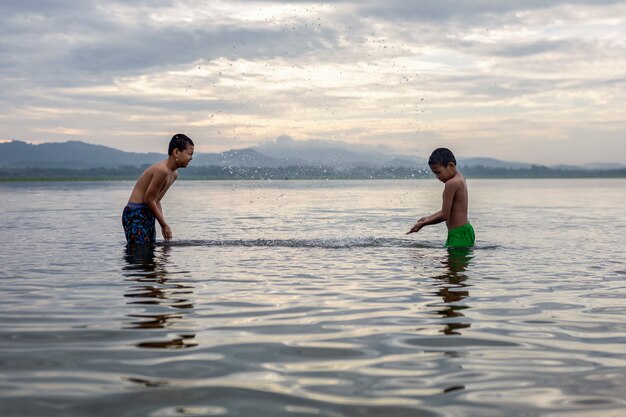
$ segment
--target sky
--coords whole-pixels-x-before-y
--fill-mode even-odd
[[[135,152],[164,152],[171,135],[182,131],[195,141],[197,152],[214,152],[276,142],[276,138],[287,137],[297,141],[338,141],[400,154],[426,156],[436,147],[448,147],[461,157],[486,157],[543,164],[609,162],[626,164],[626,1],[594,0],[412,0],[301,2],[214,0],[105,0],[0,0],[0,141],[16,139],[36,143],[78,140]]]

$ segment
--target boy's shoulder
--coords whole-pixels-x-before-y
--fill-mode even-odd
[[[456,175],[447,181],[446,180],[444,187],[445,192],[457,194],[455,193],[459,192],[466,192],[467,188],[466,184],[465,179],[462,175]]]
[[[465,187],[465,179],[463,175],[459,173],[457,173],[454,177],[450,178],[445,184],[446,186],[455,187]]]

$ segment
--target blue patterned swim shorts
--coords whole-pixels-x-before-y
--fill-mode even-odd
[[[130,244],[134,243],[147,244],[155,243],[156,239],[155,218],[152,212],[146,204],[140,203],[131,203],[129,202],[123,211],[122,218],[122,222],[127,242]]]

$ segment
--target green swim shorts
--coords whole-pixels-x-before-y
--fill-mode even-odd
[[[448,235],[445,247],[470,247],[474,245],[475,241],[475,235],[474,230],[471,224],[468,223],[464,225],[454,229],[448,231]]]

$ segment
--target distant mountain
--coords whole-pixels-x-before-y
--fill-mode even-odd
[[[20,141],[0,142],[0,166],[5,167],[72,168],[109,167],[127,165],[136,166],[153,163],[164,157],[156,153],[130,153],[99,145],[88,144],[80,141],[71,141],[60,143],[47,143],[35,145]]]
[[[200,153],[194,154],[193,165],[200,166],[227,166],[250,167],[277,167],[282,165],[284,161],[264,155],[251,148],[232,150],[220,153]]]
[[[318,141],[295,141],[289,138],[279,138],[274,142],[253,148],[236,149],[218,153],[195,153],[192,166],[201,167],[206,166],[256,168],[317,167],[330,167],[342,170],[358,169],[360,167],[366,169],[409,169],[428,170],[427,160],[418,156],[394,155],[387,153],[388,149],[375,147],[363,148],[367,151],[355,151],[350,148],[355,145],[340,142]],[[164,159],[166,155],[158,153],[132,153],[104,146],[75,141],[59,143],[47,143],[35,145],[20,141],[0,142],[0,167],[9,168],[57,168],[74,169],[97,168],[113,168],[123,166],[131,166],[138,167]],[[467,158],[459,157],[458,162],[461,169],[531,169],[533,165],[525,163],[513,162],[481,157]],[[597,163],[580,166],[556,166],[551,168],[565,170],[598,170],[625,169],[626,165]]]
[[[427,159],[419,157],[401,156],[394,156],[389,159],[382,165],[385,167],[406,168],[429,169]]]
[[[590,164],[585,164],[581,166],[581,168],[589,170],[606,170],[621,169],[625,169],[626,165],[617,163],[588,163]]]
[[[355,152],[341,148],[327,148],[320,147],[308,149],[269,149],[263,152],[256,148],[235,149],[219,153],[195,153],[193,162],[194,166],[216,166],[257,167],[270,168],[296,166],[330,166],[340,168],[350,168],[358,166],[375,167],[425,167],[425,160],[419,158],[381,154],[374,152]],[[139,166],[153,163],[164,158],[165,154],[151,153],[138,153],[126,152],[112,148],[75,141],[59,143],[47,143],[35,145],[20,141],[0,142],[0,167],[77,168],[109,167],[124,166]]]
[[[77,169],[99,167],[139,166],[153,163],[165,158],[166,154],[154,153],[139,153],[127,152],[99,145],[88,144],[80,141],[71,141],[60,143],[47,143],[35,145],[20,141],[0,142],[0,167],[15,168],[19,167],[44,168],[73,168]],[[251,149],[242,149],[218,153],[195,153],[194,158],[194,165],[241,166],[249,166],[272,167],[280,165],[280,161],[261,154]]]
[[[325,147],[321,147],[302,149],[281,149],[256,147],[254,149],[265,154],[284,161],[289,161],[289,165],[312,166],[327,165],[339,167],[368,166],[375,166],[382,165],[390,158],[387,155],[368,152],[356,152],[341,148]]]
[[[557,164],[559,165],[552,166],[552,168],[562,170],[584,170],[585,168],[579,166],[564,164]]]
[[[504,161],[492,158],[480,157],[471,157],[465,158],[461,157],[457,159],[457,163],[459,168],[463,169],[463,167],[476,167],[481,166],[487,168],[501,168],[526,169],[531,168],[531,164],[515,162]]]
[[[317,139],[305,140],[295,140],[288,136],[282,136],[252,148],[261,153],[279,159],[288,165],[309,166],[331,166],[339,168],[367,167],[398,166],[408,165],[414,168],[416,163],[423,162],[415,158],[403,156],[397,157],[390,155],[389,149],[383,146],[358,146],[359,150],[355,150],[356,146],[350,143]]]

